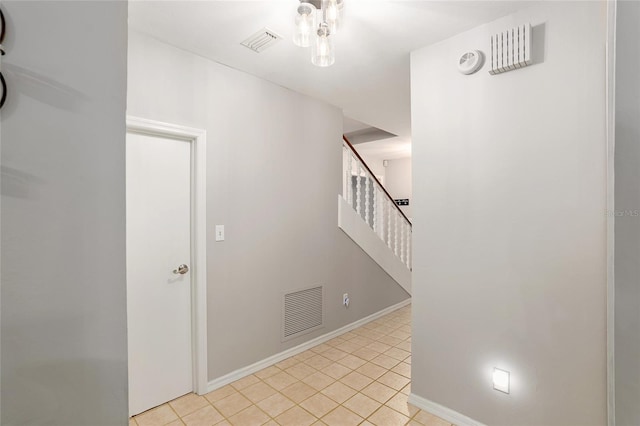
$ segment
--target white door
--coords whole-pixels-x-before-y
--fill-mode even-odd
[[[190,268],[191,190],[191,143],[187,141],[130,132],[126,141],[127,298],[129,381],[129,414],[134,415],[192,391],[193,388],[191,305],[191,272],[185,269]]]

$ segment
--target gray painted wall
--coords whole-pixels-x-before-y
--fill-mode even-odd
[[[406,198],[410,199],[410,205],[400,207],[403,212],[408,218],[412,217],[412,207],[413,202],[412,197],[412,173],[411,171],[412,161],[410,157],[406,158],[392,160],[388,160],[388,164],[385,170],[385,187],[390,194],[395,199],[399,199]]]
[[[640,241],[640,163],[640,3],[633,1],[619,1],[617,5],[616,58],[615,195],[615,368],[616,423],[619,426],[632,426],[640,424]]]
[[[129,79],[128,114],[145,118],[206,129],[208,148],[207,160],[208,298],[209,379],[213,379],[340,327],[406,299],[408,295],[393,281],[337,227],[337,197],[342,187],[342,112],[337,108],[131,31],[129,45]],[[283,292],[324,284],[326,303],[326,328],[285,343],[281,342],[281,304]],[[214,242],[215,224],[225,224],[226,242]],[[350,293],[351,305],[348,310],[341,305],[343,292]]]
[[[606,425],[606,214],[605,61],[606,12],[604,2],[541,2],[535,6],[412,53],[412,111],[413,133],[414,247],[412,392],[489,425]],[[535,65],[492,77],[485,68],[468,77],[456,72],[457,57],[467,49],[480,49],[487,53],[490,35],[526,22],[533,24]],[[492,370],[495,366],[511,371],[511,394],[492,390]]]
[[[127,421],[127,395],[125,281],[125,204],[124,173],[127,31],[127,2],[33,1],[2,1],[8,27],[2,69],[8,84],[8,100],[2,111],[1,240],[2,252],[1,325],[2,425],[124,425]]]

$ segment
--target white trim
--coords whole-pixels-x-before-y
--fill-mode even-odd
[[[456,411],[424,398],[416,395],[411,392],[408,398],[408,402],[416,407],[428,412],[458,426],[485,426],[484,424],[468,417]]]
[[[127,116],[127,132],[140,133],[159,136],[167,136],[191,142],[192,182],[192,209],[191,248],[192,256],[191,260],[192,282],[192,329],[193,361],[193,391],[201,395],[208,391],[207,363],[207,348],[206,273],[206,131],[199,129],[181,126],[142,118]]]
[[[242,378],[296,355],[350,331],[410,304],[412,299],[409,299],[384,309],[338,329],[318,337],[299,345],[237,370],[215,379],[209,382],[208,387],[209,392],[217,389]]]
[[[607,360],[607,414],[609,426],[615,426],[615,313],[615,213],[615,161],[615,62],[616,32],[616,13],[617,1],[607,1],[607,29],[606,52],[606,138],[607,156],[606,175],[607,233]]]

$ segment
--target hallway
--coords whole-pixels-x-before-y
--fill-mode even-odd
[[[407,306],[345,334],[203,396],[189,394],[136,416],[130,420],[130,426],[186,425],[191,426],[231,425],[236,426],[275,425],[303,426],[314,425],[343,426],[367,425],[386,426],[449,426],[448,422],[407,404],[407,397],[410,391],[411,337],[411,307]]]

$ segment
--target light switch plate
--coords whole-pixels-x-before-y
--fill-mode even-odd
[[[225,240],[225,236],[224,225],[216,225],[215,228],[215,241],[223,241]]]

